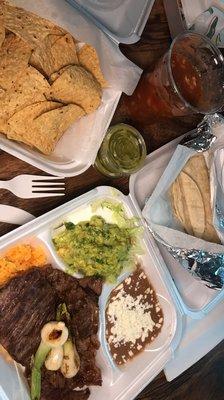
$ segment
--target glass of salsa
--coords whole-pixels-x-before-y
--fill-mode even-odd
[[[132,96],[126,96],[124,100],[124,105],[128,115],[134,119],[142,121],[159,116],[165,117],[180,116],[196,113],[208,114],[213,113],[221,109],[224,103],[224,60],[222,54],[219,50],[206,36],[191,32],[186,32],[177,36],[173,41],[169,50],[158,62],[153,72],[143,73],[138,85]]]

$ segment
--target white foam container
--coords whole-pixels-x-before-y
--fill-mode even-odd
[[[185,30],[190,28],[194,22],[196,18],[210,7],[216,7],[223,11],[224,11],[224,5],[223,0],[174,0],[172,1],[168,0],[164,0],[164,5],[172,38],[173,38]]]
[[[162,244],[158,243],[159,249],[169,270],[178,290],[178,297],[184,313],[194,319],[201,319],[213,309],[220,302],[224,299],[224,289],[219,291],[208,288],[202,283],[194,278],[190,273],[183,268],[178,261],[173,258],[168,251]],[[138,203],[147,222],[147,214],[144,209],[145,203],[147,199],[153,191],[170,160],[175,150],[177,145],[183,137],[183,136],[173,141],[147,156],[145,166],[137,173],[131,176],[130,181],[130,195],[133,201]]]
[[[193,24],[195,19],[210,7],[216,7],[224,11],[224,4],[222,0],[181,0],[183,15],[184,13],[185,20],[188,28]]]
[[[97,356],[97,364],[101,367],[103,383],[102,387],[92,387],[90,400],[101,400],[106,398],[110,400],[131,400],[163,369],[165,365],[172,357],[182,335],[182,312],[180,308],[175,286],[155,243],[151,236],[145,228],[142,243],[143,255],[139,256],[139,260],[143,265],[146,273],[156,292],[164,314],[164,324],[160,333],[153,343],[149,346],[139,355],[125,366],[121,368],[115,366],[109,354],[105,341],[104,319],[105,305],[108,297],[114,285],[104,284],[102,294],[100,298],[100,324],[99,335],[101,346]],[[91,191],[51,211],[2,237],[0,241],[0,254],[3,254],[8,247],[23,242],[33,244],[41,243],[45,246],[48,256],[48,261],[55,267],[61,269],[66,268],[56,254],[51,240],[52,230],[66,220],[76,222],[90,218],[92,214],[90,205],[93,201],[102,199],[115,200],[122,202],[128,216],[137,216],[144,227],[144,222],[139,207],[133,204],[129,196],[125,196],[119,191],[110,187],[97,187]],[[22,400],[26,399],[26,388],[18,379],[14,364],[8,364],[0,354],[0,400]],[[124,278],[124,274],[119,277],[118,283]],[[102,212],[106,220],[108,216]],[[10,382],[14,382],[13,386]]]
[[[106,0],[89,0],[84,3],[80,1],[50,0],[37,0],[33,2],[26,0],[10,0],[15,4],[50,20],[63,27],[75,37],[81,41],[90,43],[97,49],[103,73],[108,83],[109,87],[103,90],[102,104],[95,112],[76,121],[65,133],[57,145],[55,150],[50,156],[46,156],[34,150],[23,144],[8,140],[5,135],[0,134],[0,148],[18,158],[52,175],[68,177],[79,175],[88,169],[94,161],[105,134],[113,116],[122,92],[131,94],[136,86],[142,70],[124,57],[118,46],[119,42],[133,42],[139,39],[155,0],[139,0],[136,4],[135,0],[128,0],[124,2],[117,0],[110,2]]]
[[[106,0],[85,0],[85,3],[81,0],[66,0],[72,5],[80,10],[86,15],[110,37],[116,43],[126,43],[130,44],[136,42],[140,39],[141,35],[150,13],[155,0],[125,0],[127,1],[119,0],[110,1]]]

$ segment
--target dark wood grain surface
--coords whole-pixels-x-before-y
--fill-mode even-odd
[[[204,358],[179,377],[170,383],[166,382],[163,372],[138,396],[138,400],[224,400],[224,345],[220,344]],[[98,185],[110,185],[115,187],[128,194],[128,179],[124,178],[112,180],[103,176],[92,167],[82,175],[66,179],[66,196],[61,197],[31,200],[23,200],[18,198],[4,190],[0,190],[0,203],[12,205],[23,209],[30,212],[36,216],[38,216],[87,191]],[[162,2],[162,0],[156,0],[151,14],[140,41],[133,45],[122,45],[121,50],[125,55],[141,67],[145,69],[152,69],[158,59],[167,49],[171,41],[167,22]],[[165,119],[145,125],[140,126],[133,121],[131,121],[133,125],[140,129],[147,143],[148,152],[152,151],[176,137],[193,128],[200,119],[200,116],[192,116],[183,118]],[[44,174],[44,173],[4,152],[0,150],[0,179],[9,179],[19,174],[27,173],[30,174]],[[116,122],[127,121],[127,117],[123,114],[120,106],[118,106],[112,122]],[[1,235],[6,233],[15,228],[16,226],[0,223],[0,231]]]

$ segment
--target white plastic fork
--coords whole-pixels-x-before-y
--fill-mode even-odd
[[[33,175],[24,174],[16,177],[10,180],[6,181],[0,181],[0,188],[7,189],[18,197],[25,199],[32,198],[50,197],[57,196],[63,196],[66,194],[61,191],[65,191],[64,182],[55,182],[64,179],[60,177],[47,176]]]

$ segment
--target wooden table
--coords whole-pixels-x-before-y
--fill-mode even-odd
[[[162,372],[138,397],[139,400],[224,400],[224,345],[220,344],[205,357],[177,379],[168,384]],[[0,193],[0,203],[12,205],[23,209],[30,212],[36,216],[38,216],[83,193],[98,185],[110,185],[115,187],[128,194],[128,179],[124,178],[115,180],[112,180],[103,176],[92,167],[82,175],[72,178],[66,179],[66,197],[30,200],[24,200],[17,198],[8,192],[3,190]],[[156,1],[140,42],[133,45],[121,45],[122,52],[142,68],[152,68],[160,56],[166,51],[171,41],[167,22],[162,2],[162,0],[156,0]],[[149,153],[162,145],[194,127],[201,117],[193,117],[178,118],[170,120],[163,120],[140,127],[146,141]],[[27,173],[32,174],[44,174],[35,168],[1,151],[0,154],[1,165],[0,174],[0,179],[9,179],[19,174]],[[113,123],[127,120],[121,112],[119,105],[113,119]],[[7,232],[15,228],[15,225],[9,225],[0,223],[0,231],[2,235]]]

